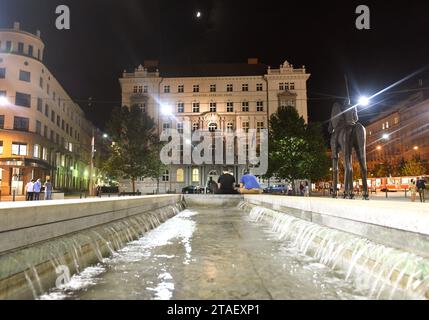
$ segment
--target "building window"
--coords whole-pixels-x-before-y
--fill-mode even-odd
[[[178,105],[178,113],[184,113],[185,111],[184,103],[183,102],[179,102]]]
[[[38,144],[34,145],[33,152],[33,157],[36,158],[40,158],[40,145],[36,145]]]
[[[31,82],[31,73],[26,71],[20,70],[19,77],[19,79],[20,81]]]
[[[233,123],[227,123],[227,132],[232,132],[234,128],[234,127]]]
[[[179,182],[184,182],[185,178],[184,180],[184,170],[180,168],[178,170],[177,168],[176,175],[176,181]]]
[[[256,85],[256,91],[263,91],[263,85],[264,84],[260,83]]]
[[[178,85],[178,93],[184,93],[184,85]]]
[[[210,123],[208,127],[210,132],[214,132],[216,131],[218,127],[216,123]]]
[[[399,117],[395,117],[394,120],[394,125],[397,125],[399,122]]]
[[[169,171],[167,170],[165,170],[162,176],[162,181],[164,182],[168,182],[169,180]]]
[[[198,182],[200,181],[199,174],[199,170],[198,168],[194,168],[192,171],[192,182]]]
[[[0,141],[0,155],[3,154],[3,141]]]
[[[0,129],[4,129],[4,122],[5,116],[4,115],[0,115]]]
[[[243,122],[242,125],[242,130],[247,133],[249,130],[249,122]]]
[[[227,84],[227,92],[233,92],[233,84]]]
[[[199,85],[193,85],[193,92],[195,93],[197,93],[201,90],[200,89]]]
[[[217,85],[214,84],[210,85],[210,92],[216,92],[216,86]]]
[[[46,87],[47,89],[47,93],[49,96],[50,92],[50,87],[49,82]]]
[[[23,54],[24,52],[24,43],[19,42],[18,45],[18,53]]]
[[[164,93],[170,93],[170,88],[171,90],[170,85],[165,85],[164,88]]]
[[[386,121],[386,126],[385,126],[387,130],[389,127],[389,123],[390,122]]]
[[[133,93],[138,93],[138,86],[134,86],[133,89]]]
[[[257,112],[263,112],[264,110],[264,105],[263,101],[257,101]]]
[[[264,122],[257,122],[257,132],[260,132],[263,128],[264,130]]]
[[[246,102],[242,102],[242,112],[249,112],[249,102],[245,101]]]
[[[46,147],[45,146],[42,150],[42,159],[46,161],[47,159],[48,161],[48,152]]]
[[[12,155],[25,156],[27,155],[27,144],[15,142],[13,142],[12,145]]]
[[[25,107],[31,108],[31,95],[18,92],[16,92],[15,103],[15,105]]]
[[[42,134],[42,125],[40,121],[36,120],[36,133],[40,135]]]
[[[6,50],[7,52],[11,52],[12,50],[12,43],[11,41],[7,41],[6,44]]]
[[[217,108],[217,106],[216,102],[211,102],[210,105],[210,112],[216,112]]]
[[[55,113],[52,109],[51,114],[51,120],[54,124],[55,122]]]
[[[57,115],[56,122],[57,126],[60,127],[60,124],[61,120],[59,115]]]
[[[43,88],[44,80],[42,76],[41,78],[40,76],[39,83],[40,88],[44,89]]]
[[[279,90],[282,91],[284,90],[284,83],[279,83]]]
[[[249,91],[249,85],[247,84],[243,84],[242,87],[242,91],[245,92]]]
[[[34,48],[32,45],[29,45],[28,55],[32,57],[33,56]]]
[[[49,105],[45,104],[45,116],[48,117],[49,117],[49,109],[50,111]]]
[[[6,68],[0,68],[0,79],[5,79],[6,75]]]
[[[192,129],[194,131],[199,130],[199,123],[195,122],[194,124],[193,122]]]
[[[227,102],[227,112],[234,112],[234,106],[233,102]]]
[[[177,125],[177,130],[179,133],[183,133],[184,127],[184,126],[183,122],[178,122]]]
[[[44,137],[47,138],[48,138],[48,128],[45,124],[44,129]]]
[[[148,93],[149,91],[148,85],[144,85],[143,88],[143,93]]]
[[[29,131],[29,120],[28,118],[20,117],[14,117],[14,130],[21,131]]]
[[[167,130],[170,129],[170,123],[165,122],[164,124],[163,122],[163,130]]]
[[[200,111],[200,103],[196,102],[194,103],[193,104],[193,112],[195,113],[199,113]]]
[[[290,83],[289,88],[291,90],[295,90],[295,83]]]

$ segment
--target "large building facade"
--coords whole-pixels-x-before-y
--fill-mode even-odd
[[[226,132],[229,131],[268,128],[268,118],[281,106],[294,106],[302,117],[307,121],[307,81],[310,76],[306,71],[305,67],[297,68],[285,61],[278,69],[272,69],[267,65],[258,63],[257,59],[249,59],[247,64],[211,64],[174,66],[170,65],[160,65],[154,60],[141,65],[132,72],[125,72],[120,80],[122,91],[122,105],[127,106],[138,105],[158,123],[160,131],[168,128],[182,130],[184,121],[189,121],[192,129]],[[205,164],[201,165],[175,165],[170,167],[161,178],[160,192],[179,192],[184,186],[206,186],[210,177],[216,179],[221,173],[222,165]],[[147,193],[155,192],[157,185],[156,181],[145,181],[139,187],[140,191]],[[239,180],[246,166],[238,163],[229,166],[229,170]],[[163,115],[161,109],[168,105],[173,112],[169,115]]]
[[[416,157],[420,158],[424,163],[429,164],[429,99],[421,92],[417,92],[400,102],[395,106],[371,120],[367,127],[367,156],[368,166],[370,173],[378,165],[388,163],[395,166],[399,165],[402,160],[406,161]]]
[[[3,195],[15,194],[20,195],[24,194],[24,186],[29,180],[39,178],[43,181],[50,179],[55,189],[70,190],[86,190],[88,186],[91,154],[91,142],[93,127],[85,118],[83,111],[71,98],[49,70],[43,63],[44,45],[39,32],[33,34],[20,30],[20,24],[15,22],[14,29],[0,29],[0,172],[1,190]]]

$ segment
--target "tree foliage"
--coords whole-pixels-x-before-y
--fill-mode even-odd
[[[155,121],[136,106],[129,108],[125,106],[116,108],[112,111],[111,118],[107,125],[107,131],[113,142],[109,147],[108,155],[103,167],[110,175],[120,178],[130,179],[133,187],[133,192],[135,192],[135,182],[137,178],[158,177],[160,165],[159,154],[159,142],[157,137]]]
[[[282,179],[287,179],[291,181],[298,179],[309,179],[315,181],[326,176],[329,170],[329,161],[326,150],[327,151],[320,124],[306,124],[304,120],[298,113],[294,107],[280,107],[275,114],[270,117],[270,130],[269,134],[270,138],[269,159],[269,168],[266,177],[275,176]]]

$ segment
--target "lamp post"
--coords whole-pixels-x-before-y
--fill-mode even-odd
[[[93,176],[94,166],[95,148],[95,131],[93,127],[92,129],[91,150],[90,168],[89,173],[89,194],[90,196],[94,196]]]

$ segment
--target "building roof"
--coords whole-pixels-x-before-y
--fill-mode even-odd
[[[166,78],[191,77],[211,77],[234,76],[262,76],[266,74],[269,66],[261,63],[255,64],[237,63],[235,64],[194,64],[176,65],[160,64],[158,68],[161,76]]]

